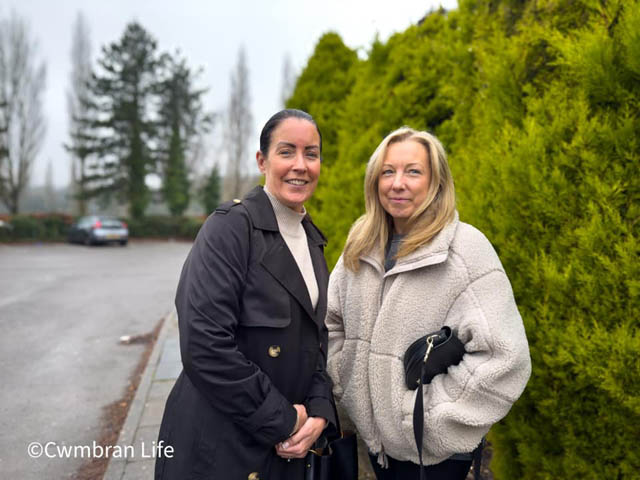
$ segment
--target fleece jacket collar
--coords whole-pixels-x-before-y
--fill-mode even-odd
[[[400,258],[392,269],[385,273],[382,262],[383,256],[382,252],[379,248],[369,254],[364,255],[360,257],[361,260],[373,266],[378,272],[383,273],[385,277],[441,263],[447,260],[451,243],[453,239],[459,223],[459,215],[456,210],[454,216],[451,222],[447,225],[427,244],[419,248],[407,256]]]

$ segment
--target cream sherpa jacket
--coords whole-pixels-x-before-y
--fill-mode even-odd
[[[423,459],[425,464],[437,464],[454,454],[473,451],[493,424],[503,418],[523,391],[530,375],[531,367],[528,345],[522,321],[516,306],[509,281],[494,249],[483,234],[470,225],[460,222],[456,212],[455,219],[427,245],[400,259],[390,271],[384,272],[382,251],[362,257],[359,271],[355,273],[345,268],[341,256],[330,277],[327,322],[329,333],[328,371],[334,382],[334,394],[340,406],[344,408],[370,450],[403,461],[418,463],[412,421],[416,390],[408,390],[404,382],[403,355],[409,345],[419,337],[449,325],[465,345],[466,354],[459,365],[450,367],[447,373],[435,377],[424,393],[425,416],[424,421]]]

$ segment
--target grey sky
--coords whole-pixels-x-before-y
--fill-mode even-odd
[[[67,140],[67,115],[65,93],[69,84],[72,26],[78,11],[83,11],[90,29],[93,59],[97,59],[101,45],[119,40],[127,22],[136,19],[157,39],[159,50],[172,52],[178,47],[193,68],[204,67],[199,86],[210,88],[205,98],[206,109],[219,111],[225,108],[229,91],[229,78],[241,45],[245,46],[250,74],[254,135],[251,145],[252,151],[257,149],[259,129],[269,116],[280,108],[283,60],[288,53],[297,72],[303,68],[320,36],[329,30],[338,32],[348,46],[366,52],[376,33],[385,41],[393,32],[401,31],[417,21],[429,10],[436,7],[456,8],[457,0],[400,0],[395,2],[363,0],[329,0],[312,2],[297,0],[238,0],[224,1],[186,0],[180,1],[158,0],[65,0],[61,2],[46,0],[1,0],[0,16],[7,16],[13,10],[29,22],[32,36],[39,42],[41,58],[47,63],[47,89],[45,97],[45,114],[47,118],[47,135],[34,169],[31,184],[44,183],[44,171],[49,160],[53,162],[54,182],[58,187],[67,184],[69,179],[69,159],[61,144]],[[216,155],[212,150],[205,161],[212,164]],[[216,142],[211,141],[211,148],[215,148]]]

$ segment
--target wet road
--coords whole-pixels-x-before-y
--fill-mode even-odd
[[[190,248],[189,242],[132,242],[128,246],[88,247],[72,245],[0,245],[0,477],[25,480],[69,478],[83,462],[83,458],[30,458],[27,450],[31,442],[53,442],[59,446],[90,446],[98,438],[102,408],[121,397],[144,349],[144,345],[121,345],[118,341],[121,335],[135,335],[149,333],[161,318],[171,310],[180,269]],[[48,452],[60,456],[54,446]]]

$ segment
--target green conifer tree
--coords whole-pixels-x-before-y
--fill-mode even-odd
[[[327,94],[320,94],[311,102],[319,111],[325,103],[337,110],[334,121],[336,161],[323,164],[322,176],[312,206],[318,206],[313,218],[330,240],[325,252],[329,265],[334,265],[342,250],[349,228],[364,211],[363,184],[366,165],[376,146],[386,134],[405,124],[418,128],[436,129],[453,115],[453,102],[444,91],[447,81],[446,73],[452,69],[447,57],[462,48],[455,43],[456,29],[450,26],[445,11],[439,10],[426,16],[420,24],[409,28],[406,32],[392,36],[386,44],[375,39],[370,49],[367,61],[351,66],[350,76],[354,78],[353,87],[343,95],[332,97]],[[325,86],[326,93],[333,91]]]
[[[329,194],[325,180],[325,172],[329,170],[336,160],[338,155],[338,140],[340,120],[344,112],[344,102],[355,82],[354,70],[358,63],[356,52],[346,47],[338,34],[331,32],[323,35],[317,43],[313,53],[297,81],[294,92],[285,105],[289,108],[296,108],[306,111],[312,115],[317,123],[323,136],[322,173],[320,181],[313,197],[306,205],[316,221],[315,213],[322,210],[321,203]]]
[[[574,478],[634,478],[640,465],[640,456],[627,446],[635,442],[640,414],[640,367],[636,359],[640,347],[638,287],[638,221],[638,199],[640,183],[633,173],[640,164],[637,141],[640,124],[640,92],[635,55],[640,47],[639,27],[638,2],[612,2],[596,8],[589,1],[569,7],[566,2],[543,5],[530,2],[514,25],[514,33],[496,28],[489,37],[476,37],[477,62],[476,93],[471,112],[472,136],[457,139],[456,160],[456,178],[462,214],[492,239],[510,276],[529,337],[534,372],[523,398],[517,402],[507,419],[492,429],[491,438],[497,452],[491,466],[499,479]]]
[[[220,202],[221,194],[221,180],[217,163],[215,164],[207,178],[206,182],[203,186],[200,192],[200,196],[201,202],[205,209],[206,214],[213,212]]]
[[[181,216],[189,204],[189,194],[190,184],[186,167],[183,143],[178,130],[174,127],[172,131],[167,154],[163,191],[164,196],[171,214],[175,216]]]
[[[187,156],[193,153],[194,140],[209,129],[211,122],[211,116],[204,113],[201,98],[206,90],[202,89],[195,89],[193,84],[196,76],[186,64],[185,60],[178,53],[174,56],[164,55],[162,61],[167,76],[158,86],[158,92],[161,98],[160,107],[159,134],[161,147],[159,154],[163,169],[164,182],[163,187],[163,194],[172,215],[182,215],[188,206],[190,197],[190,186]]]
[[[297,81],[293,94],[287,101],[287,107],[301,109],[313,115],[323,135],[323,167],[330,166],[336,159],[337,147],[338,125],[343,101],[350,92],[355,80],[353,73],[353,68],[358,62],[356,52],[346,47],[338,34],[331,32],[325,34],[318,40],[313,53]]]
[[[159,70],[158,56],[156,52],[156,41],[139,23],[128,24],[120,40],[103,48],[98,63],[101,69],[93,73],[90,86],[93,115],[87,121],[95,135],[91,142],[91,152],[87,164],[89,173],[85,179],[89,195],[115,196],[118,200],[128,202],[131,216],[136,219],[142,217],[150,200],[150,193],[145,181],[146,174],[156,171],[156,157],[152,144],[157,134],[152,115],[153,104],[157,100],[156,87]]]
[[[454,175],[461,219],[479,227],[495,246],[511,280],[530,343],[534,371],[528,386],[507,417],[490,431],[493,454],[491,466],[496,479],[633,479],[640,468],[640,456],[635,450],[640,413],[640,294],[639,270],[640,166],[640,1],[578,1],[460,0],[457,11],[429,13],[422,21],[384,42],[374,41],[367,58],[354,69],[355,82],[346,96],[310,96],[307,101],[339,104],[337,157],[321,174],[322,198],[313,217],[329,237],[328,260],[332,265],[340,253],[350,225],[363,212],[362,183],[366,161],[385,134],[403,124],[432,131],[444,141]]]

